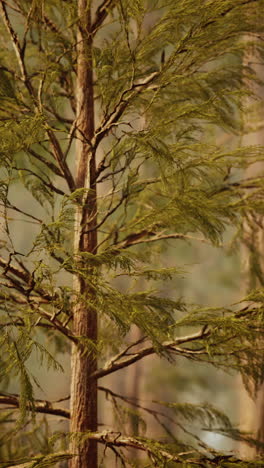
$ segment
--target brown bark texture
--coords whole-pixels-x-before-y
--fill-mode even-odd
[[[95,155],[91,143],[94,132],[94,109],[93,86],[92,52],[91,15],[89,0],[78,0],[78,6],[79,24],[77,42],[77,82],[76,87],[77,117],[76,121],[78,138],[76,146],[76,184],[79,189],[85,189],[80,196],[80,204],[76,214],[75,237],[75,251],[78,259],[78,252],[85,252],[96,253],[97,240],[96,223],[96,214],[97,210],[96,197],[95,172],[96,168]],[[97,379],[91,379],[90,375],[96,371],[97,367],[96,357],[93,352],[87,353],[81,345],[73,345],[72,353],[71,398],[71,425],[70,429],[72,437],[70,450],[75,455],[70,462],[70,468],[97,468],[97,442],[93,440],[80,441],[77,436],[87,432],[95,432],[97,428]],[[97,337],[97,313],[86,303],[94,300],[94,289],[88,285],[83,277],[76,275],[75,282],[77,299],[73,313],[73,326],[75,335],[83,338],[90,342],[96,343]],[[78,262],[82,262],[81,256]]]
[[[258,215],[254,213],[250,213],[243,225],[244,230],[242,252],[242,259],[244,278],[243,287],[246,293],[252,292],[254,289],[263,288],[264,268],[264,219],[262,215]],[[256,397],[253,406],[251,400],[242,393],[241,398],[241,420],[244,430],[254,434],[254,436],[259,443],[256,447],[253,446],[241,447],[240,451],[241,455],[247,458],[254,458],[257,454],[263,456],[264,433],[264,381],[258,388]],[[263,119],[263,108],[254,108],[244,118],[245,135],[243,139],[244,146],[250,146],[259,145],[263,146],[264,142]],[[244,62],[247,67],[251,68],[259,79],[263,79],[264,68],[258,57],[255,47],[244,57]],[[246,173],[248,179],[256,177],[263,177],[264,171],[264,166],[262,161],[256,162],[249,166]],[[264,90],[262,84],[253,83],[251,86],[255,96],[256,96],[262,101],[264,97]],[[247,104],[253,104],[252,99],[249,98]],[[258,268],[254,267],[254,263],[258,263]],[[257,125],[253,122],[259,122]]]

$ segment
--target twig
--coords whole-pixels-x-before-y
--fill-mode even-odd
[[[48,188],[52,191],[60,195],[65,196],[66,194],[60,189],[53,185],[50,181],[48,182],[44,180],[41,176],[37,174],[33,171],[29,169],[25,168],[19,168],[15,167],[14,169],[18,171],[22,171],[30,173],[32,175],[37,178]]]
[[[50,161],[49,162],[46,158],[39,154],[37,152],[30,148],[28,148],[26,152],[28,153],[36,159],[47,166],[53,173],[60,177],[64,177],[64,175],[62,171],[54,164]]]
[[[21,294],[20,294],[9,292],[6,295],[4,292],[0,292],[0,299],[8,300],[9,299],[14,303],[21,305],[28,305],[28,298],[26,298]],[[35,304],[49,304],[50,300],[47,299],[42,297],[36,296],[30,296],[30,301],[34,303]],[[8,283],[4,282],[0,282],[0,285],[5,287],[8,288],[13,289],[14,287],[12,281]]]
[[[8,202],[7,201],[6,205],[5,205],[1,203],[0,202],[0,206],[7,209],[8,210],[12,210],[24,215],[25,216],[30,218],[38,224],[42,224],[42,220],[41,220],[33,215],[24,211],[13,205]]]
[[[64,158],[64,154],[63,153],[60,145],[59,142],[54,133],[49,127],[47,131],[53,150],[54,156],[64,176],[70,190],[72,192],[76,190],[76,185],[72,174],[69,168],[67,163]]]
[[[0,257],[0,267],[4,268],[5,272],[6,273],[10,271],[12,274],[20,280],[27,284],[29,283],[31,278],[30,274],[19,268],[14,266],[15,265],[11,264],[11,256],[10,256],[8,261],[3,259],[4,258]]]
[[[37,102],[35,98],[35,94],[34,89],[29,79],[26,69],[24,59],[26,45],[26,41],[22,48],[18,39],[17,35],[12,26],[8,15],[5,3],[3,0],[0,0],[0,9],[2,14],[3,20],[11,38],[11,39],[17,58],[21,74],[21,77],[27,89],[29,94],[34,102],[34,107],[38,110]]]
[[[26,82],[27,79],[27,75],[24,63],[23,56],[23,51],[19,42],[17,35],[12,26],[8,15],[5,2],[2,0],[0,0],[0,9],[2,14],[3,20],[8,31],[12,41],[13,47],[15,51],[19,65],[23,81]]]
[[[104,137],[116,124],[125,111],[128,106],[133,99],[141,94],[143,90],[147,89],[153,82],[161,76],[161,71],[157,72],[154,72],[138,83],[132,83],[130,87],[122,92],[121,96],[113,111],[105,117],[104,121],[101,125],[96,131],[94,140],[94,147],[96,148]],[[127,98],[124,97],[128,94]]]
[[[91,29],[92,34],[94,35],[102,24],[103,22],[106,18],[108,14],[113,8],[117,2],[116,0],[104,0],[103,2],[98,8],[95,14],[95,18]]]
[[[63,325],[61,321],[53,314],[51,314],[41,307],[37,306],[33,304],[33,310],[42,317],[46,319],[49,322],[61,333],[67,338],[78,346],[79,342],[78,338],[74,336],[70,329]]]
[[[108,365],[112,365],[121,358],[127,355],[128,351],[132,349],[134,347],[146,341],[147,337],[144,336],[140,338],[140,339],[133,343],[128,346],[123,350],[115,356],[109,361],[108,360]]]
[[[14,7],[14,5],[13,5],[9,2],[6,0],[2,0],[5,5],[10,9],[16,12],[16,13],[23,14],[22,10],[18,8]]]
[[[21,318],[10,322],[8,322],[0,323],[0,329],[3,329],[9,327],[26,327],[27,325],[21,321],[23,319]],[[34,327],[38,327],[50,329],[54,329],[54,326],[50,324],[46,323],[40,322],[41,318],[39,319],[38,319],[34,325]]]

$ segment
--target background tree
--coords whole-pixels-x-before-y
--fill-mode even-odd
[[[3,465],[48,466],[70,458],[70,468],[97,468],[97,444],[104,446],[99,464],[107,463],[110,449],[122,466],[129,464],[123,449],[131,448],[145,452],[151,466],[177,465],[196,466],[230,466],[230,457],[216,452],[193,434],[193,441],[181,441],[165,424],[167,416],[161,409],[149,409],[96,383],[100,380],[154,354],[172,360],[177,356],[227,369],[240,369],[248,388],[256,387],[262,379],[262,348],[254,345],[262,330],[263,292],[258,291],[248,297],[246,306],[200,307],[178,297],[169,298],[162,292],[162,285],[181,273],[183,268],[163,265],[162,254],[169,240],[182,241],[194,240],[220,245],[225,228],[241,225],[243,214],[263,211],[263,184],[260,178],[242,178],[240,169],[262,158],[262,148],[254,147],[232,149],[216,145],[214,136],[220,129],[240,135],[243,128],[240,105],[242,96],[250,92],[244,85],[241,72],[246,33],[255,42],[264,28],[257,21],[256,5],[263,7],[263,0],[189,0],[123,1],[105,0],[100,4],[93,0],[59,1],[1,0],[2,34],[0,113],[1,200],[3,217],[1,304],[2,314],[2,383],[6,386],[11,378],[19,377],[19,395],[2,392],[0,403],[20,408],[20,419],[15,421],[8,410],[1,419],[7,429],[2,453]],[[97,412],[97,391],[105,393],[117,407],[122,400],[139,411],[150,413],[166,432],[166,439],[153,440],[147,437],[130,437],[115,429],[98,431]],[[34,354],[42,363],[60,370],[59,353],[70,353],[71,346],[71,412],[46,400],[36,399],[37,382],[30,368],[30,359]],[[186,427],[178,421],[195,420],[208,428],[242,438],[242,434],[232,428],[229,419],[210,405],[164,404],[173,409],[178,427],[186,434]],[[65,439],[65,430],[53,435],[37,413],[44,413],[70,419],[70,430]],[[134,323],[143,333],[138,342],[131,342],[125,337]],[[18,248],[15,235],[22,227],[29,244],[22,249]],[[158,19],[149,29],[143,26],[150,14]],[[246,69],[249,79],[254,80],[253,71]],[[232,462],[243,467],[243,462],[233,458]],[[146,288],[138,290],[143,277]],[[139,127],[143,115],[145,128]]]
[[[247,293],[263,287],[263,215],[251,213],[245,215],[244,234],[242,241],[242,258],[243,284]],[[243,143],[246,145],[258,144],[263,146],[264,139],[263,126],[263,115],[261,103],[264,95],[263,90],[263,83],[261,78],[264,70],[263,65],[263,61],[254,46],[245,55],[244,61],[247,67],[254,70],[255,75],[260,78],[259,81],[250,84],[251,88],[254,88],[254,95],[259,98],[251,103],[251,110],[244,117],[244,123],[245,129],[243,139]],[[250,401],[244,401],[244,408],[248,405],[248,417],[242,416],[244,420],[244,425],[255,434],[259,442],[263,443],[264,439],[264,403],[263,396],[264,387],[262,383],[256,395],[254,401],[255,405]],[[247,167],[247,177],[263,177],[263,162],[258,162]],[[263,453],[263,446],[261,445],[256,449]],[[247,103],[250,104],[250,96],[249,98]],[[243,396],[244,400],[246,400],[246,395]],[[252,453],[252,447],[249,453]]]

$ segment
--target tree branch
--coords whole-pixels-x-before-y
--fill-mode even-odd
[[[123,91],[120,98],[113,111],[106,116],[100,127],[96,130],[96,134],[94,140],[94,146],[96,147],[105,136],[118,121],[134,98],[135,98],[162,76],[174,62],[173,56],[170,56],[159,71],[154,72],[136,84],[133,79],[130,88]],[[259,0],[243,0],[236,5],[232,5],[221,12],[214,18],[200,25],[200,29],[205,29],[212,24],[214,24],[219,18],[223,18],[235,8],[244,6],[253,3],[255,3]],[[99,17],[104,20],[106,13],[100,13],[100,8],[104,11],[105,5],[107,9],[108,3],[112,4],[115,0],[105,0],[98,10]],[[179,55],[188,51],[183,42],[176,51],[174,55]],[[190,30],[190,35],[185,37],[191,37],[194,31]],[[125,98],[126,94],[129,96]]]
[[[9,300],[14,303],[17,304],[22,305],[26,305],[30,304],[28,298],[25,298],[22,294],[20,295],[16,293],[8,292],[8,295],[3,292],[0,292],[0,300]],[[47,299],[42,297],[36,296],[30,296],[30,303],[37,304],[35,305],[44,304],[49,304],[50,300]],[[0,282],[0,285],[6,287],[4,288],[9,288],[13,289],[14,287],[12,283],[13,282],[8,283]]]
[[[64,155],[58,140],[55,135],[53,131],[49,128],[47,131],[53,150],[53,153],[56,160],[62,172],[70,190],[72,192],[76,190],[76,185],[72,174],[69,168],[67,163],[64,158]]]
[[[98,379],[110,374],[123,368],[127,367],[144,358],[145,357],[156,353],[156,348],[153,346],[148,346],[131,355],[130,355],[118,362],[115,357],[110,360],[103,368],[99,369],[90,376],[91,379]],[[165,351],[165,350],[172,351],[176,351],[182,354],[196,354],[196,350],[191,350],[179,348],[176,349],[177,346],[182,344],[191,342],[199,340],[209,336],[211,332],[204,327],[199,331],[199,332],[176,339],[171,341],[165,342],[161,344],[161,348]],[[199,355],[202,351],[198,351]]]
[[[38,108],[35,98],[35,94],[34,89],[29,79],[26,69],[24,59],[25,52],[25,48],[26,42],[21,48],[17,35],[12,26],[8,15],[5,3],[3,0],[0,0],[0,9],[2,14],[3,20],[11,38],[12,43],[17,57],[18,63],[21,73],[21,77],[29,94],[33,100],[35,108]]]
[[[211,244],[211,242],[206,239],[202,238],[197,238],[197,237],[181,233],[160,234],[145,230],[142,231],[142,232],[131,234],[126,238],[117,244],[113,244],[119,249],[124,249],[136,245],[146,243],[155,242],[163,240],[176,239],[181,239],[194,241],[198,241],[204,243]],[[145,237],[149,235],[151,237]]]
[[[23,51],[19,42],[17,35],[12,26],[8,15],[5,2],[2,0],[0,0],[0,9],[2,14],[3,20],[11,38],[14,50],[16,54],[20,69],[23,81],[25,82],[27,78],[27,74],[25,68],[23,57]]]
[[[206,457],[203,464],[201,458],[187,458],[187,456],[193,454],[195,451],[182,452],[176,455],[167,451],[167,450],[160,447],[157,448],[157,441],[147,440],[140,438],[132,437],[123,435],[119,432],[107,431],[107,430],[100,433],[89,433],[88,438],[96,441],[105,445],[106,448],[118,447],[131,448],[145,452],[155,464],[154,466],[158,466],[156,463],[162,458],[168,461],[173,461],[182,464],[183,462],[202,467],[207,467],[211,461],[212,466],[216,466],[214,459],[209,460]],[[219,455],[218,460],[229,458],[224,455]],[[155,446],[156,451],[151,447]],[[153,441],[154,445],[151,444]]]
[[[58,407],[54,407],[52,402],[45,400],[36,400],[34,403],[34,411],[38,413],[43,413],[57,416],[65,418],[70,420],[70,411],[66,409]],[[20,404],[20,400],[19,395],[6,393],[4,392],[0,392],[0,405],[10,405],[13,407],[19,408]],[[29,409],[32,410],[32,406],[30,405]]]
[[[16,13],[23,14],[21,9],[17,7],[16,7],[6,0],[2,0],[3,3],[10,9],[16,12]]]
[[[38,325],[38,321],[42,318],[49,322],[49,323],[53,329],[58,331],[71,341],[78,345],[79,341],[78,339],[65,324],[63,324],[57,316],[63,310],[52,313],[49,312],[40,305],[43,304],[50,303],[51,298],[46,298],[44,294],[44,299],[48,299],[46,301],[41,299],[36,296],[30,296],[30,294],[34,289],[34,280],[33,283],[33,289],[25,290],[21,284],[16,280],[5,275],[10,283],[8,284],[3,284],[4,287],[9,288],[13,288],[19,291],[20,295],[16,294],[10,294],[6,297],[4,294],[0,293],[0,299],[8,299],[14,303],[31,307],[32,311],[36,313],[39,317],[35,325]],[[3,323],[2,326],[6,326],[8,324]],[[19,326],[23,325],[22,321]],[[16,269],[20,274],[20,270]],[[2,260],[0,257],[0,264]],[[17,325],[15,322],[12,324]]]
[[[31,277],[30,273],[27,272],[11,264],[12,254],[10,254],[9,259],[8,261],[0,257],[0,268],[1,266],[4,270],[5,274],[8,272],[12,273],[12,274],[20,280],[22,280],[24,283],[29,284]]]
[[[12,210],[21,214],[31,219],[32,220],[32,224],[33,222],[36,224],[42,224],[42,220],[41,220],[33,215],[24,211],[13,205],[8,201],[6,201],[6,206],[2,203],[0,203],[0,206],[6,209],[7,210]]]
[[[14,252],[9,254],[9,258],[10,259],[6,260],[0,256],[0,267],[4,269],[3,275],[9,280],[13,282],[14,279],[15,283],[13,283],[18,285],[17,281],[19,282],[21,289],[19,289],[20,293],[24,295],[30,304],[31,299],[30,294],[34,291],[40,296],[50,302],[54,300],[56,296],[56,294],[52,296],[44,290],[39,287],[35,288],[34,275],[27,270],[26,269],[22,269],[16,266],[12,262],[12,257],[16,255],[16,252]],[[8,276],[7,273],[12,273],[13,277]],[[26,284],[24,286],[20,283],[21,281]]]
[[[161,71],[157,72],[154,72],[138,83],[132,83],[129,89],[124,90],[119,100],[114,109],[110,114],[105,117],[104,121],[100,127],[95,131],[94,146],[95,148],[99,145],[100,141],[106,136],[111,129],[118,121],[123,114],[130,103],[132,99],[138,96],[138,95],[158,78],[161,76]],[[130,95],[125,99],[126,94]]]
[[[21,168],[16,167],[12,168],[18,171],[22,171],[27,172],[38,179],[48,188],[53,192],[54,192],[60,195],[65,196],[66,194],[60,189],[54,185],[53,185],[51,181],[46,181],[39,175],[33,171],[29,169],[25,168]]]
[[[218,17],[207,22],[203,25],[203,28],[207,27],[210,25],[215,23],[219,17],[225,17],[225,16],[236,8],[239,8],[246,5],[253,3],[256,3],[260,0],[242,0],[241,2],[236,4],[237,5],[232,5],[220,13],[219,13]]]
[[[98,8],[95,14],[95,18],[93,23],[91,29],[92,34],[95,35],[97,31],[104,21],[108,15],[111,10],[113,9],[117,2],[116,0],[104,0],[103,2]]]
[[[37,152],[30,148],[29,148],[25,151],[28,153],[36,159],[47,166],[53,173],[60,177],[64,177],[64,175],[58,167],[50,161],[49,162],[46,158],[39,154]]]
[[[56,314],[51,314],[41,307],[34,305],[34,308],[35,312],[52,324],[54,327],[54,329],[56,329],[64,335],[64,336],[77,345],[79,344],[79,340],[78,339],[71,331],[71,330],[64,325],[62,323],[56,316]]]
[[[176,432],[179,427],[184,433],[193,438],[198,442],[199,446],[203,447],[206,450],[213,450],[195,434],[187,430],[179,421],[172,417],[167,413],[165,413],[152,407],[146,407],[141,404],[139,398],[130,397],[121,395],[114,392],[108,388],[103,387],[99,385],[98,390],[103,391],[108,399],[109,394],[114,404],[116,407],[116,400],[120,400],[131,406],[143,411],[148,414],[152,416],[158,424],[162,427],[172,440],[177,441],[174,435],[167,425],[162,420],[166,420],[169,424],[177,427]],[[153,404],[164,407],[163,402],[152,400],[150,402],[153,406]]]

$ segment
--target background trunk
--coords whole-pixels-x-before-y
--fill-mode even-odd
[[[245,294],[259,288],[263,288],[264,284],[264,220],[263,216],[251,214],[247,222],[244,223],[244,240],[242,250],[243,274],[244,272],[243,287]],[[254,404],[243,388],[241,391],[240,405],[241,407],[241,425],[243,430],[251,432],[260,443],[264,444],[264,383],[259,387]],[[263,116],[263,110],[258,106],[256,110],[246,114],[245,121],[245,128],[246,134],[243,139],[243,146],[260,145],[264,146],[264,131],[262,127]],[[254,70],[259,79],[263,79],[264,69],[254,48],[249,55],[245,57],[245,65]],[[247,170],[246,178],[263,177],[264,171],[264,167],[263,162],[258,162],[251,165]],[[256,453],[263,455],[263,449],[243,445],[240,450],[242,456],[249,457],[255,457]],[[264,87],[253,83],[254,88],[254,92],[262,101],[264,97]],[[254,129],[254,122],[261,123],[259,129]],[[248,103],[253,105],[252,101]]]
[[[90,144],[94,131],[94,110],[93,87],[92,54],[92,47],[90,2],[86,0],[79,0],[78,4],[79,24],[79,30],[77,40],[77,82],[76,87],[78,142],[76,146],[77,167],[76,174],[77,187],[88,189],[82,196],[82,203],[76,214],[75,239],[75,251],[95,253],[97,244],[96,219],[97,206],[96,201],[95,168],[95,153]],[[90,375],[97,369],[97,363],[95,353],[91,352],[85,352],[81,346],[74,346],[72,353],[71,398],[71,433],[77,433],[97,430],[97,381],[90,380]],[[93,301],[95,292],[82,277],[76,276],[75,280],[76,284],[77,301],[73,313],[73,323],[74,333],[87,339],[87,342],[97,342],[97,314],[92,308],[87,306],[87,300]],[[93,441],[86,441],[80,444],[74,436],[71,443],[71,452],[78,454],[70,461],[70,468],[97,468],[97,444]]]

